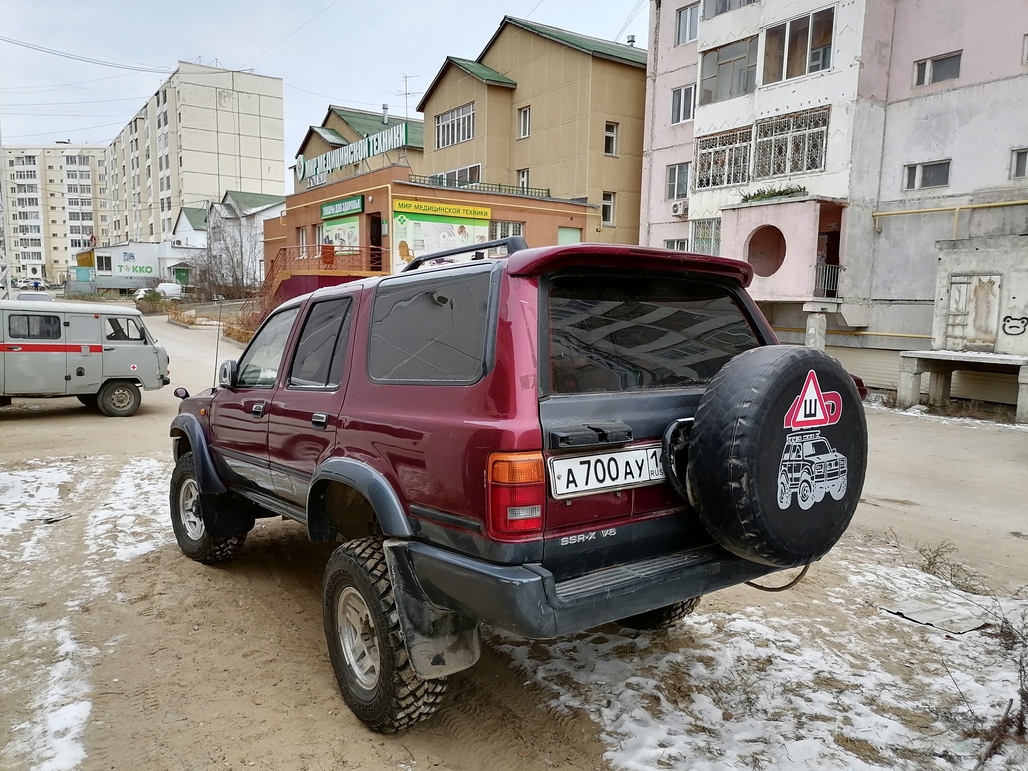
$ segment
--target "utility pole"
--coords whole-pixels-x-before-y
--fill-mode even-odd
[[[0,300],[10,298],[11,269],[6,246],[6,240],[8,208],[6,194],[6,182],[3,175],[3,167],[0,168]],[[0,167],[3,163],[3,151],[2,130],[0,130]]]
[[[409,124],[409,96],[419,95],[423,92],[411,92],[409,89],[409,80],[418,77],[417,75],[410,75],[403,73],[404,88],[402,92],[394,92],[396,96],[404,95],[404,122]],[[400,147],[400,152],[398,157],[400,162],[407,162],[406,147]]]

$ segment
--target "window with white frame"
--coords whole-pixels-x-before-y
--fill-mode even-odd
[[[904,190],[910,190],[949,186],[950,160],[907,165],[905,171]]]
[[[699,2],[676,10],[676,34],[675,45],[681,45],[696,40],[698,36],[699,8],[700,8]]]
[[[915,86],[922,86],[959,78],[961,59],[961,51],[942,56],[915,62]]]
[[[759,0],[704,0],[703,18],[708,19],[740,8],[757,2]]]
[[[527,190],[530,186],[530,174],[529,169],[518,169],[516,173],[517,181],[517,186],[522,190]]]
[[[749,182],[749,166],[752,137],[752,127],[699,138],[696,141],[696,167],[694,185],[696,189],[712,188]]]
[[[671,93],[671,118],[670,122],[672,125],[688,121],[693,119],[693,110],[695,86],[689,85],[673,89]]]
[[[719,218],[696,220],[691,223],[691,237],[692,251],[696,253],[717,256],[720,252],[721,221]]]
[[[498,239],[524,235],[524,222],[491,221],[489,224],[489,240],[498,240]]]
[[[671,239],[664,241],[664,247],[667,249],[679,251],[689,251],[689,243],[688,239]]]
[[[436,140],[436,149],[444,148],[462,142],[470,140],[474,137],[475,120],[474,101],[444,113],[435,116]]]
[[[667,166],[666,179],[666,200],[673,200],[688,198],[689,184],[689,175],[690,163],[686,162]]]
[[[612,122],[606,122],[604,132],[604,154],[608,156],[616,156],[618,149],[618,136],[619,124]]]
[[[834,8],[829,8],[768,28],[765,32],[762,86],[828,69],[831,67],[834,17]]]
[[[1012,159],[1011,176],[1016,179],[1026,177],[1026,165],[1028,165],[1028,149],[1021,149],[1013,151]]]
[[[18,184],[15,189],[13,187],[11,192],[16,192],[19,194],[38,193],[38,184]]]
[[[705,105],[730,99],[755,91],[756,81],[757,44],[758,38],[754,36],[703,53],[701,61],[700,104]]]
[[[602,193],[601,214],[601,220],[603,225],[612,226],[615,224],[615,213],[616,193],[606,191]]]
[[[796,173],[824,170],[825,165],[830,107],[826,106],[756,122],[756,141],[753,179],[762,179]]]
[[[481,164],[474,164],[450,170],[437,174],[431,176],[432,183],[437,185],[449,187],[463,187],[472,184],[477,183],[481,181]],[[166,187],[170,190],[170,184]]]
[[[530,136],[531,130],[531,109],[529,105],[518,110],[518,138],[526,138]]]

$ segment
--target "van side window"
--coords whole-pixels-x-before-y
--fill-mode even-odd
[[[56,340],[61,339],[62,331],[60,317],[51,315],[19,314],[12,314],[9,318],[9,337],[13,339],[33,339]]]
[[[145,340],[145,336],[135,319],[124,317],[105,317],[104,322],[104,335],[106,340],[111,341],[124,341],[141,342]]]
[[[332,388],[340,386],[348,345],[351,298],[347,298],[315,303],[303,327],[290,372],[289,383],[290,387]]]

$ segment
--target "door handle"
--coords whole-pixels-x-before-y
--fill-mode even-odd
[[[9,352],[18,352],[22,350],[22,346],[7,346],[6,350]]]
[[[115,349],[115,347],[111,346],[113,347],[104,347],[103,350],[106,351],[114,351]]]
[[[255,403],[251,408],[251,412],[253,416],[258,417],[262,417],[264,413],[264,403]]]
[[[311,425],[317,428],[327,428],[328,416],[324,413],[313,413],[311,419]]]

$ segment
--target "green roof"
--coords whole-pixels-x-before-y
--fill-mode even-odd
[[[422,121],[409,119],[404,121],[403,117],[389,116],[387,122],[383,123],[381,113],[358,110],[333,105],[330,109],[356,132],[363,137],[376,134],[390,127],[406,122],[408,126],[407,133],[407,146],[417,148],[424,148],[424,125]]]
[[[646,67],[648,50],[587,36],[550,26],[506,16],[503,22],[512,24],[557,42],[599,57],[611,59],[635,66]]]
[[[207,219],[208,213],[207,208],[181,207],[181,213],[186,219],[193,230],[200,231],[205,231],[207,228]]]
[[[347,141],[338,132],[331,128],[320,126],[310,126],[310,129],[321,137],[326,142],[333,145],[340,146],[347,144]]]
[[[223,201],[227,198],[231,200],[233,207],[241,216],[285,202],[285,196],[238,191],[226,191]]]
[[[470,60],[449,56],[447,61],[489,85],[496,85],[514,88],[518,83],[484,64]]]

